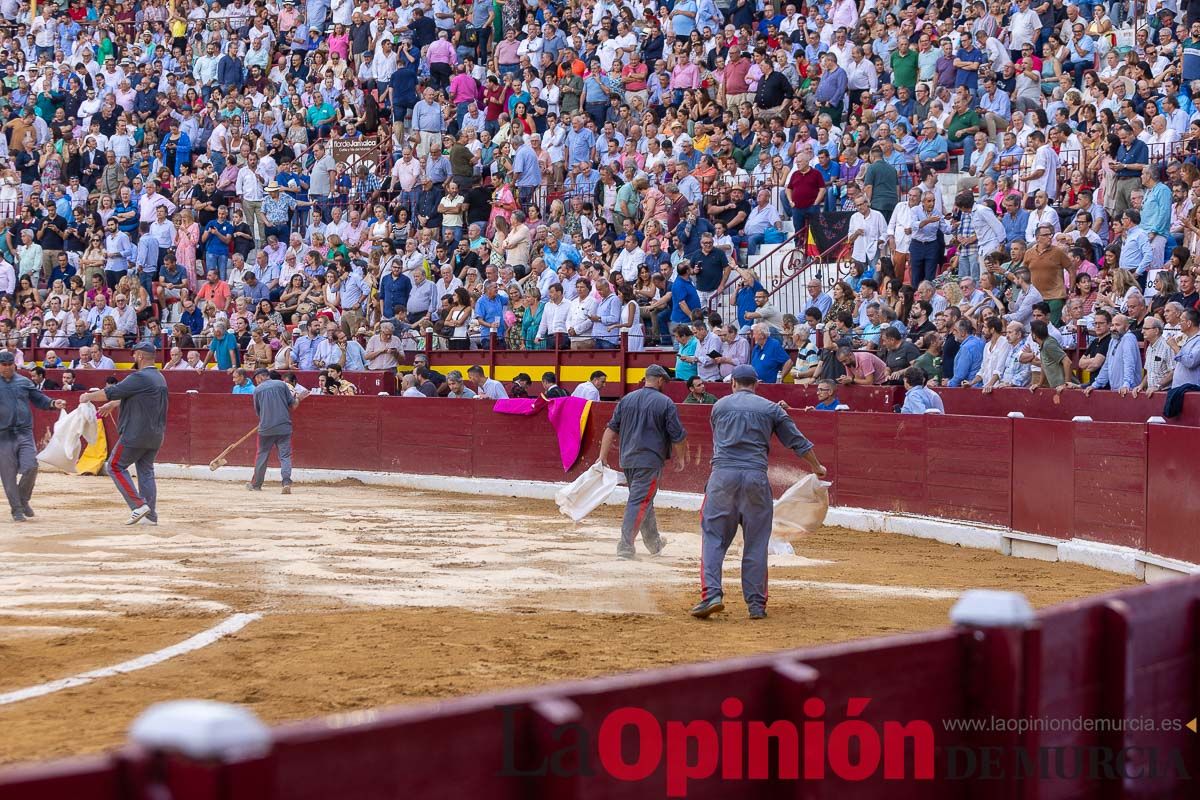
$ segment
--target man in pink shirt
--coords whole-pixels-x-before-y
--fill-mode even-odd
[[[449,40],[446,31],[439,31],[437,39],[428,46],[427,55],[433,88],[439,91],[444,89],[449,85],[453,66],[459,62],[456,50]]]
[[[461,130],[462,123],[472,103],[482,101],[482,92],[479,82],[467,71],[466,63],[458,66],[449,84],[449,92],[451,100],[455,105],[458,124]]]
[[[723,82],[726,95],[725,108],[735,108],[746,102],[752,102],[753,98],[747,80],[747,75],[752,65],[751,60],[744,57],[740,49],[733,47],[728,54],[728,60],[723,73]]]
[[[837,359],[846,369],[846,374],[838,378],[838,382],[845,385],[877,385],[883,383],[887,377],[887,368],[885,362],[872,353],[865,351],[856,351],[844,346],[837,350]]]

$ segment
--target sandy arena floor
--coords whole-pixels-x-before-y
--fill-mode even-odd
[[[1029,561],[903,537],[827,528],[805,538],[794,556],[772,557],[770,619],[749,624],[740,596],[736,556],[726,564],[727,613],[706,623],[690,619],[685,610],[697,600],[699,539],[695,512],[659,511],[660,526],[670,540],[665,556],[623,563],[614,556],[619,509],[602,509],[579,526],[560,516],[551,503],[345,485],[301,486],[288,498],[275,487],[251,496],[240,483],[160,482],[160,527],[123,527],[124,508],[108,478],[42,475],[34,502],[39,517],[23,526],[0,522],[0,695],[108,666],[176,644],[238,612],[262,612],[263,618],[208,647],[134,673],[0,706],[0,763],[89,752],[120,744],[132,719],[153,701],[196,696],[246,704],[269,722],[572,678],[942,626],[958,592],[967,588],[1019,588],[1038,606],[1128,585],[1133,580],[1077,566]]]

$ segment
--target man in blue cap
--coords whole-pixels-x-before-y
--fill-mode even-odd
[[[0,350],[0,480],[9,503],[14,522],[23,522],[34,515],[30,502],[38,471],[35,446],[32,429],[33,421],[30,403],[45,411],[51,408],[63,409],[66,405],[64,400],[52,400],[35,387],[32,381],[16,372],[15,358],[12,352]]]
[[[624,396],[619,402],[603,435],[598,460],[605,464],[618,433],[620,437],[620,465],[626,477],[629,491],[617,553],[619,558],[632,559],[635,555],[635,539],[640,530],[645,545],[654,556],[660,554],[667,543],[658,532],[653,502],[662,469],[667,458],[675,458],[675,471],[683,471],[686,460],[684,446],[686,433],[680,421],[675,403],[662,392],[663,385],[670,379],[667,370],[655,363],[646,369],[644,387]]]
[[[84,393],[79,402],[105,401],[98,411],[101,416],[106,416],[119,406],[118,439],[110,455],[107,467],[119,491],[131,509],[126,525],[142,523],[157,525],[154,461],[164,437],[169,395],[166,382],[155,363],[156,349],[151,343],[140,342],[133,347],[135,371],[116,384]],[[137,467],[138,485],[135,489],[128,470],[131,465]]]
[[[739,364],[731,373],[732,393],[716,402],[711,413],[713,440],[712,471],[706,487],[701,519],[702,541],[702,600],[690,610],[693,616],[702,619],[723,610],[722,569],[724,558],[740,524],[743,532],[742,589],[751,620],[766,618],[768,546],[773,522],[773,499],[767,473],[769,448],[773,435],[807,462],[813,473],[820,477],[827,472],[813,452],[813,445],[799,431],[782,404],[769,401],[755,394],[758,377],[754,367]]]

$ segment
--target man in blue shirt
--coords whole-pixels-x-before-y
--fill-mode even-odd
[[[1010,245],[1016,241],[1024,241],[1029,218],[1029,212],[1021,207],[1020,197],[1016,195],[1009,195],[1004,200],[1005,211],[1001,217],[1001,222],[1005,232],[1006,244]]]
[[[1085,71],[1094,68],[1095,62],[1095,41],[1085,33],[1084,17],[1080,16],[1074,23],[1071,29],[1072,33],[1066,45],[1068,53],[1068,59],[1062,66],[1072,72],[1076,86],[1080,86],[1082,82],[1082,77]]]
[[[781,374],[786,376],[791,370],[793,361],[776,338],[772,337],[770,327],[765,323],[756,323],[751,329],[752,346],[749,364],[754,368],[760,382],[773,384],[778,382]]]
[[[948,163],[948,142],[945,137],[937,133],[936,123],[927,120],[923,126],[922,137],[919,141],[917,149],[917,157],[921,166],[939,170],[944,169]]]
[[[516,176],[515,184],[518,189],[520,207],[526,208],[531,204],[534,191],[542,184],[542,172],[533,146],[534,142],[540,144],[540,136],[535,133],[517,150],[512,163],[512,171]]]
[[[1146,166],[1142,172],[1141,181],[1144,192],[1144,199],[1141,215],[1140,228],[1146,232],[1152,255],[1151,268],[1163,267],[1166,256],[1166,244],[1170,231],[1173,199],[1171,189],[1164,183],[1158,180],[1155,166]]]
[[[837,396],[837,385],[835,381],[827,379],[822,379],[816,383],[816,390],[818,401],[812,408],[812,410],[821,411],[836,411],[841,402]]]
[[[205,362],[207,364],[210,359],[215,359],[218,370],[227,371],[240,365],[240,352],[236,336],[228,328],[226,322],[219,321],[214,324],[214,334],[209,345],[209,352]]]
[[[1128,208],[1121,217],[1121,224],[1124,231],[1124,243],[1120,250],[1119,267],[1135,274],[1144,290],[1147,272],[1152,265],[1153,257],[1152,249],[1145,230],[1140,226],[1142,215],[1135,208]]]
[[[745,314],[757,311],[758,305],[755,300],[756,295],[765,289],[755,276],[751,281],[750,276],[755,275],[752,271],[739,269],[741,287],[735,295],[735,307],[739,330],[748,331],[749,321]]]
[[[390,266],[389,273],[382,278],[380,282],[379,293],[380,317],[391,317],[397,306],[406,309],[412,288],[412,283],[408,276],[403,274],[401,260],[395,259]]]
[[[1007,128],[1011,115],[1011,102],[1008,93],[999,90],[994,76],[988,75],[983,81],[983,90],[979,99],[979,110],[982,114],[990,140],[995,140],[998,131]]]
[[[293,357],[300,370],[315,370],[315,358],[317,346],[321,341],[320,337],[321,327],[319,320],[311,320],[308,325],[307,329],[303,331],[303,335],[296,335],[293,346]]]
[[[955,78],[955,87],[965,86],[973,97],[978,95],[978,69],[985,61],[984,54],[977,48],[971,36],[965,36],[953,62],[956,69]]]
[[[958,387],[970,384],[979,372],[981,368],[985,346],[983,340],[975,335],[974,325],[970,320],[960,319],[955,325],[953,330],[954,336],[959,345],[957,353],[954,359],[954,368],[952,376],[947,385],[951,387]]]
[[[927,377],[924,371],[919,367],[913,366],[906,369],[902,375],[906,393],[904,402],[900,410],[900,414],[923,414],[928,410],[933,409],[940,413],[944,413],[944,406],[940,397],[926,386]]]
[[[216,270],[221,280],[226,280],[228,263],[234,228],[228,217],[229,213],[228,206],[222,205],[217,208],[217,219],[211,221],[207,224],[200,240],[204,246],[205,254],[204,262],[207,269]]]
[[[1139,186],[1142,169],[1150,163],[1148,146],[1134,135],[1131,125],[1121,124],[1118,128],[1118,136],[1122,142],[1116,153],[1115,178],[1115,199],[1112,213],[1115,218],[1132,206],[1130,198],[1131,192]]]
[[[586,164],[590,166],[596,142],[595,136],[590,129],[584,126],[584,117],[577,114],[572,121],[572,128],[567,134],[566,141],[568,157],[568,169],[578,163]]]
[[[248,395],[254,393],[254,385],[249,378],[245,369],[239,367],[233,371],[233,381],[232,394],[239,395]]]
[[[484,350],[493,347],[493,338],[490,334],[495,333],[494,344],[496,349],[505,349],[505,322],[504,313],[508,300],[507,294],[502,295],[498,294],[498,287],[495,281],[487,281],[484,285],[484,293],[475,304],[475,316],[480,320],[480,345]]]
[[[1130,330],[1130,321],[1128,317],[1118,314],[1113,317],[1108,349],[1103,363],[1093,383],[1084,390],[1086,396],[1096,389],[1108,388],[1119,392],[1124,395],[1140,386],[1143,373],[1141,355],[1136,337]]]
[[[664,346],[671,346],[673,342],[671,332],[676,324],[687,323],[691,320],[690,314],[701,307],[699,295],[688,276],[692,270],[688,263],[681,263],[677,269],[678,276],[669,283],[670,302],[657,315],[657,324],[660,337],[659,343]],[[686,307],[686,311],[680,307],[681,301]]]

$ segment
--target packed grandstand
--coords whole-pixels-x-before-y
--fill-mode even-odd
[[[1200,362],[1194,252],[1200,248],[1200,119],[1192,98],[1200,72],[1200,18],[1157,2],[890,3],[636,2],[366,2],[90,3],[74,0],[2,7],[4,135],[0,141],[0,333],[24,366],[115,367],[106,353],[153,340],[170,369],[396,370],[421,350],[658,350],[679,380],[719,381],[748,361],[766,382],[1015,387],[1144,393],[1195,388]]]

